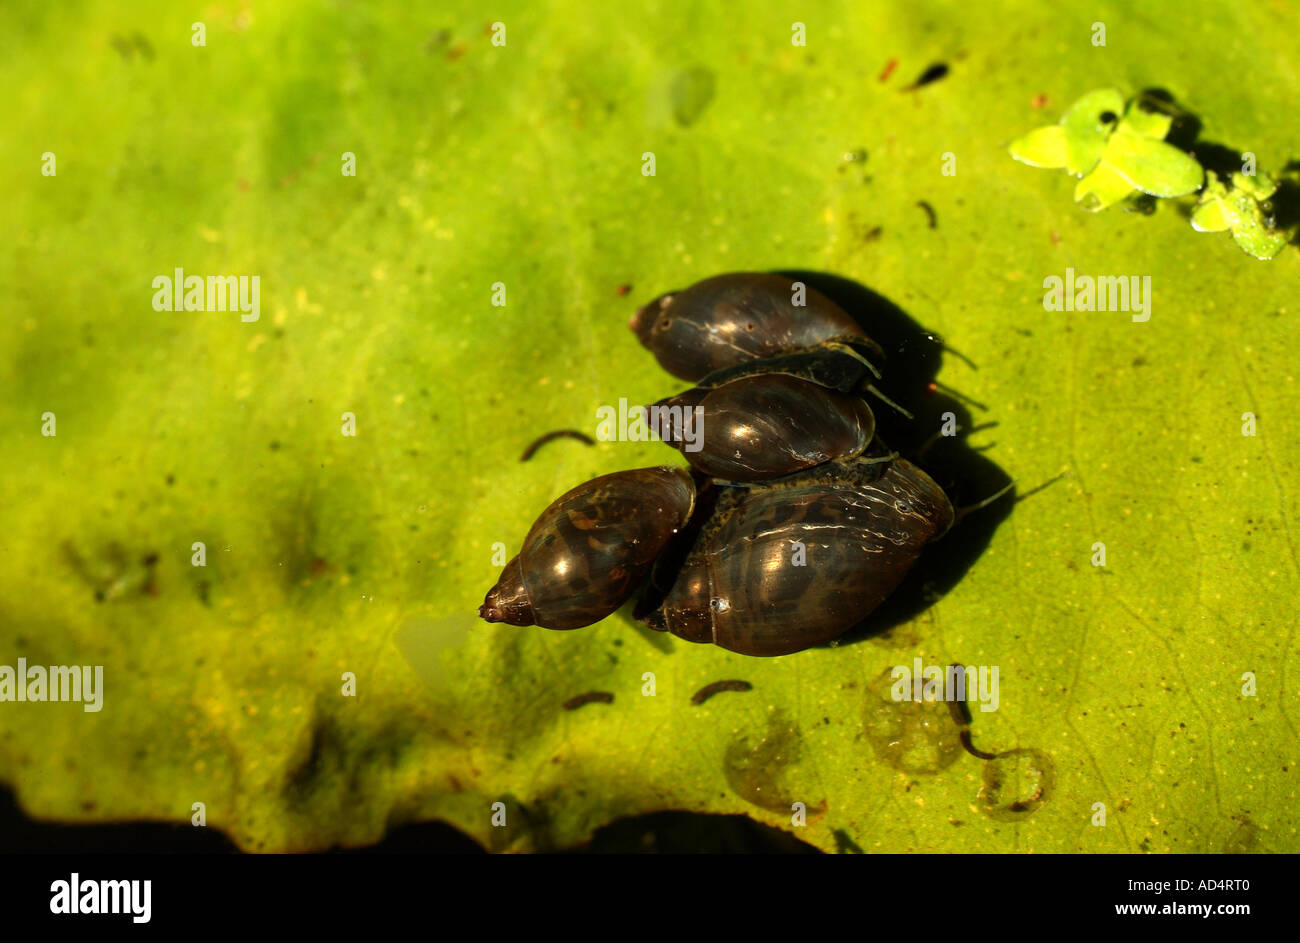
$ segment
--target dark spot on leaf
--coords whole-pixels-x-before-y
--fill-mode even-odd
[[[701,66],[679,71],[673,78],[670,90],[670,95],[674,118],[682,127],[689,127],[701,116],[713,99],[715,84],[714,74],[708,69]]]
[[[801,739],[799,729],[778,711],[769,719],[765,734],[760,738],[751,734],[743,734],[728,745],[723,758],[723,771],[730,786],[742,799],[762,808],[779,812],[789,812],[795,800],[785,781],[787,768],[798,762],[801,752]]]
[[[893,683],[890,672],[886,669],[869,685],[865,703],[863,734],[881,759],[902,772],[917,774],[934,774],[955,762],[963,751],[958,728],[952,721],[947,705],[939,702],[895,701],[890,693]]]
[[[1244,815],[1236,818],[1237,824],[1225,842],[1222,851],[1227,854],[1240,854],[1254,852],[1258,843],[1258,828]]]
[[[947,76],[950,68],[944,63],[935,63],[930,66],[910,85],[901,90],[904,91],[914,91],[929,84],[940,80]]]
[[[138,31],[132,33],[132,41],[135,47],[146,61],[152,61],[155,57],[154,49],[146,37]]]
[[[328,767],[337,767],[340,755],[340,739],[337,727],[327,717],[314,724],[308,753],[288,774],[287,791],[299,799],[318,788],[329,773]]]
[[[1053,797],[1055,786],[1055,766],[1049,755],[1040,750],[1029,748],[1006,750],[982,767],[983,783],[979,792],[979,800],[985,812],[996,821],[1013,822],[1026,818]]]
[[[864,854],[863,849],[853,841],[845,831],[837,829],[832,831],[832,836],[835,840],[837,853],[847,853]]]

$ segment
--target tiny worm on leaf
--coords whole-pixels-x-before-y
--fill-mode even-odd
[[[967,727],[971,722],[971,717],[967,706],[964,700],[954,698],[948,700],[949,709],[954,723],[960,727]]]
[[[972,743],[969,728],[963,728],[960,733],[959,737],[964,748],[972,755],[979,759],[986,760],[991,760],[995,759],[1000,755],[985,752],[974,747]]]
[[[566,710],[573,710],[583,706],[589,703],[612,703],[613,699],[613,694],[608,692],[593,691],[578,695],[564,702],[563,707]]]
[[[594,445],[594,440],[578,430],[566,429],[561,429],[542,435],[527,447],[519,460],[524,462],[529,460],[542,445],[557,438],[574,438],[588,445]]]
[[[742,680],[721,680],[705,686],[695,693],[691,700],[694,705],[702,704],[715,694],[726,691],[736,691],[741,692],[753,690],[752,684]]]

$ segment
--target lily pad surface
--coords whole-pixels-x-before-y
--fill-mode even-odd
[[[745,814],[831,852],[1299,852],[1300,654],[1294,609],[1300,582],[1296,331],[1300,253],[1285,245],[1267,266],[1213,238],[1191,238],[1179,212],[1086,214],[1062,196],[1062,180],[1007,159],[1007,143],[1056,116],[1087,88],[1162,89],[1195,106],[1206,139],[1252,148],[1264,168],[1300,159],[1300,10],[1283,3],[855,3],[644,6],[554,0],[527,4],[175,3],[94,1],[0,6],[0,188],[0,665],[101,666],[103,703],[0,701],[0,779],[35,820],[69,823],[202,820],[251,852],[373,844],[399,823],[444,820],[495,852],[572,848],[617,818],[662,810]],[[971,360],[946,355],[939,381],[988,407],[970,440],[1017,480],[1021,500],[963,579],[916,618],[876,637],[764,660],[638,630],[626,612],[572,633],[483,624],[474,611],[539,512],[588,477],[681,460],[659,442],[552,442],[521,464],[524,445],[557,427],[593,431],[599,406],[649,403],[681,390],[626,329],[638,304],[722,271],[823,271],[870,287]],[[894,700],[890,670],[915,661],[999,669],[996,711],[972,702],[974,743],[1001,758],[985,762],[963,751],[946,705]],[[1121,311],[1044,310],[1044,279],[1151,277],[1149,320]],[[184,275],[259,277],[258,309],[157,310],[154,279]],[[1045,158],[1087,173],[1106,145],[1075,154],[1048,140]],[[692,694],[723,678],[752,684],[693,705]],[[907,86],[938,62],[942,77]]]

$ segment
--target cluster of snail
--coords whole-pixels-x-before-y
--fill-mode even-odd
[[[663,466],[609,474],[589,481],[562,495],[539,516],[478,612],[487,621],[567,630],[595,624],[637,596],[633,618],[652,628],[747,655],[772,656],[796,652],[837,638],[866,618],[897,586],[926,546],[946,533],[956,518],[948,496],[929,474],[883,444],[864,394],[873,394],[901,412],[878,388],[885,357],[882,350],[842,308],[812,288],[781,275],[740,273],[718,276],[658,298],[638,310],[629,326],[667,372],[696,386],[650,407],[646,415],[658,438],[681,451],[692,470]],[[696,416],[703,430],[698,439],[687,437],[682,416]]]

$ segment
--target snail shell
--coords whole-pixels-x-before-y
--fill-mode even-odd
[[[681,379],[695,383],[714,371],[755,359],[814,348],[832,341],[843,341],[879,352],[878,348],[847,313],[827,297],[810,287],[803,288],[805,305],[793,304],[793,280],[780,274],[734,273],[711,277],[682,290],[662,295],[639,309],[628,325],[667,372]]]
[[[694,389],[656,403],[648,409],[649,425],[662,440],[682,451],[692,466],[705,475],[731,481],[757,481],[788,475],[831,460],[857,457],[871,443],[876,423],[871,409],[861,398],[830,390],[809,381],[783,374],[764,374],[736,380],[711,390]]]
[[[610,474],[591,480],[567,492],[546,508],[530,529],[519,554],[507,563],[497,583],[488,593],[478,613],[485,621],[559,629],[572,629],[590,625],[615,612],[638,587],[669,540],[690,518],[696,491],[690,475],[682,469],[662,466]]]
[[[943,535],[953,522],[953,509],[942,489],[917,466],[899,459],[888,464],[883,473],[863,467],[853,476],[825,474],[787,485],[749,488],[720,523],[703,529],[653,610],[637,613],[643,623],[693,642],[711,643],[745,655],[773,656],[799,651],[838,637],[866,617],[889,595],[913,565],[925,545]]]

